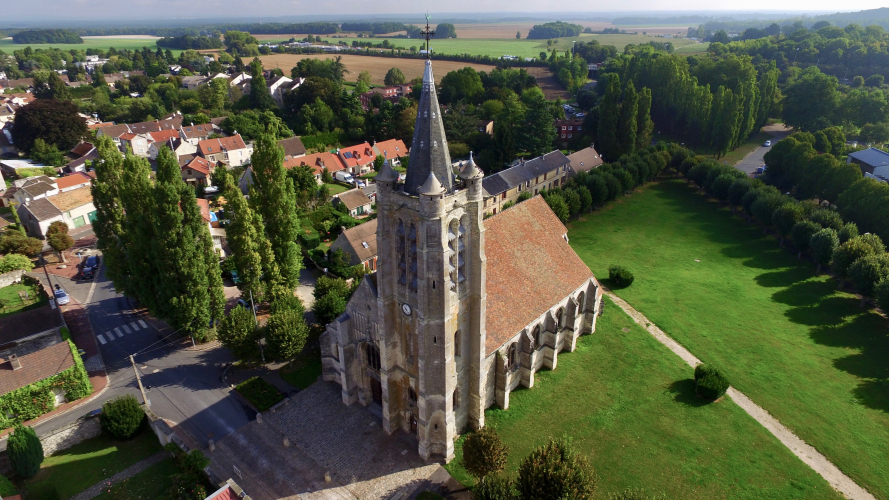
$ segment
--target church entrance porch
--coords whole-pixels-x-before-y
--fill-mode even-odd
[[[370,377],[370,386],[372,397],[372,401],[378,405],[382,406],[382,386],[380,381],[375,378]]]

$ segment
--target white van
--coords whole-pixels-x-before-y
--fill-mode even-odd
[[[335,179],[339,181],[347,183],[352,184],[354,183],[354,179],[351,174],[344,170],[342,170],[335,173]]]

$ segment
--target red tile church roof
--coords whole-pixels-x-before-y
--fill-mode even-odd
[[[563,237],[568,232],[540,195],[536,196],[484,221],[485,230],[485,252],[487,259],[486,296],[486,354],[491,354],[525,327],[578,288],[594,275]]]

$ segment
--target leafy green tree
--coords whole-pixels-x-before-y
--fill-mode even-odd
[[[654,124],[650,116],[652,101],[652,94],[650,89],[643,87],[638,94],[638,98],[636,122],[636,143],[635,150],[643,149],[649,146],[651,141],[652,135],[654,128]]]
[[[384,85],[389,86],[400,85],[405,83],[406,79],[404,75],[400,69],[393,67],[388,70],[384,78]]]
[[[129,394],[125,394],[114,399],[108,400],[103,404],[100,419],[101,426],[103,431],[111,435],[112,438],[122,440],[131,438],[139,428],[145,417],[145,413],[141,406],[133,395]]]
[[[348,283],[343,279],[330,277],[325,275],[318,278],[315,287],[313,291],[313,295],[316,301],[325,296],[331,294],[335,294],[345,298],[348,298],[351,294],[351,289]]]
[[[870,297],[874,296],[874,289],[877,284],[889,277],[889,255],[884,253],[878,254],[874,253],[860,258],[854,262],[847,272],[848,276],[860,294],[864,296]]]
[[[830,228],[825,228],[816,233],[811,237],[809,245],[813,257],[818,266],[816,273],[820,274],[822,266],[828,266],[835,250],[839,245],[840,240],[835,230]]]
[[[849,240],[858,236],[859,232],[856,224],[852,222],[847,223],[838,231],[839,243],[844,243]]]
[[[26,230],[24,226],[21,221],[18,211],[17,207],[19,204],[14,200],[10,200],[10,210],[15,226],[15,230],[23,236],[27,236]],[[0,248],[2,248],[2,243],[0,243]],[[0,233],[0,237],[2,237],[2,233]]]
[[[74,239],[66,233],[56,233],[47,236],[47,240],[50,246],[57,254],[62,262],[66,262],[64,251],[69,249],[74,246]]]
[[[549,192],[544,198],[547,203],[554,213],[563,223],[568,221],[570,215],[570,211],[567,203],[562,195],[556,192]]]
[[[15,231],[8,231],[0,236],[0,253],[9,254],[18,254],[26,256],[33,256],[40,252],[43,247],[43,243],[39,239],[26,236],[23,232]]]
[[[373,168],[375,172],[379,172],[386,160],[385,159],[382,155],[377,155],[374,160],[373,167]]]
[[[304,318],[304,308],[299,298],[290,295],[275,300],[271,306],[271,315],[265,327],[265,335],[269,348],[268,352],[270,356],[281,361],[291,359],[302,350],[308,337],[309,330]]]
[[[442,79],[440,85],[441,89],[440,98],[441,102],[448,104],[462,100],[474,102],[484,94],[485,89],[480,75],[473,67],[466,67],[461,69],[448,72]]]
[[[272,246],[277,264],[285,286],[292,290],[299,283],[299,274],[302,267],[301,253],[296,239],[300,232],[300,222],[298,217],[296,198],[292,183],[287,181],[287,175],[283,165],[284,153],[282,148],[278,146],[274,138],[263,134],[256,143],[252,159],[254,182],[250,190],[252,208],[262,216],[267,237]]]
[[[502,441],[499,435],[493,427],[487,426],[470,434],[464,441],[462,446],[463,458],[463,465],[467,472],[480,481],[491,475],[501,472],[506,466],[509,449]]]
[[[874,294],[876,299],[879,306],[884,312],[889,310],[889,280],[884,280],[875,285],[875,290]]]
[[[453,23],[439,23],[434,30],[435,32],[434,38],[438,39],[453,38],[457,38],[456,29]]]
[[[33,160],[40,163],[57,167],[63,166],[67,163],[63,153],[54,145],[47,144],[43,139],[38,138],[34,142],[30,152],[30,155]]]
[[[239,286],[243,296],[248,297],[252,293],[254,300],[259,301],[265,296],[265,287],[261,278],[263,266],[261,255],[261,247],[264,243],[265,237],[263,230],[262,217],[252,210],[238,187],[232,184],[224,195],[227,201],[226,214],[232,221],[227,228],[227,241],[233,252],[233,260],[241,282]]]
[[[369,87],[372,83],[372,78],[370,72],[367,70],[362,70],[359,74],[357,78],[357,82],[363,83]]]
[[[80,117],[77,105],[70,101],[61,101],[53,99],[38,99],[19,109],[15,115],[14,126],[12,132],[13,140],[19,150],[30,151],[37,139],[42,139],[48,144],[54,145],[60,150],[67,151],[74,147],[88,133],[84,118]]]
[[[837,78],[821,73],[816,67],[809,67],[791,84],[784,90],[785,98],[783,108],[783,116],[786,123],[800,130],[817,130],[830,125],[827,121],[828,117],[832,116],[837,105]]]
[[[802,206],[796,202],[789,202],[780,206],[773,212],[771,221],[774,226],[782,237],[782,247],[783,245],[783,238],[787,238],[790,234],[794,226],[799,222],[804,219],[805,215]]]
[[[551,150],[553,143],[557,136],[556,130],[553,126],[553,116],[548,103],[539,88],[525,90],[522,100],[526,108],[524,126],[519,129],[518,138],[524,149],[533,156],[540,156]]]
[[[637,128],[638,100],[637,93],[633,84],[632,80],[627,82],[624,91],[624,97],[621,106],[618,124],[618,141],[620,148],[620,154],[627,154],[633,152],[637,144]]]
[[[230,311],[229,315],[223,318],[217,328],[218,339],[239,359],[254,359],[258,353],[258,333],[253,314],[248,308],[236,307]]]
[[[514,489],[514,481],[506,477],[497,476],[487,477],[484,481],[479,481],[472,489],[472,496],[473,500],[515,500]]]
[[[580,213],[587,213],[590,209],[593,203],[593,199],[589,189],[585,186],[582,185],[577,187],[576,191],[578,195],[580,203]]]
[[[832,266],[837,275],[842,278],[850,278],[849,272],[854,263],[860,259],[867,256],[876,254],[877,250],[866,240],[861,236],[859,236],[839,245],[835,250],[832,257]]]
[[[10,253],[0,258],[0,274],[4,274],[11,271],[18,270],[30,271],[34,266],[30,258],[20,254]]]
[[[823,208],[813,211],[808,218],[822,226],[822,227],[831,228],[838,231],[843,228],[843,222],[840,214],[832,210]]]
[[[61,101],[70,101],[72,97],[70,90],[56,71],[49,71],[48,73],[36,72],[33,74],[34,80],[34,93],[37,98],[42,99],[53,99]]]
[[[548,443],[537,448],[522,461],[519,470],[516,486],[522,500],[550,500],[556,498],[560,499],[581,500],[592,499],[598,480],[596,473],[583,455],[575,452],[567,439],[557,440],[551,439]]]
[[[620,103],[621,88],[620,83],[620,77],[616,74],[609,74],[606,83],[606,89],[599,105],[599,121],[597,129],[598,139],[596,144],[601,156],[609,161],[617,160],[622,152],[618,138],[618,127],[621,114]]]
[[[27,479],[35,476],[39,471],[44,458],[42,445],[34,430],[30,427],[24,427],[19,424],[9,436],[7,444],[7,451],[13,470],[19,477]]]
[[[251,78],[250,83],[249,104],[252,109],[261,111],[275,109],[277,106],[273,97],[272,97],[263,73],[262,64],[258,59],[254,59],[250,64]]]
[[[809,220],[804,220],[795,224],[791,230],[790,235],[798,252],[798,258],[801,258],[803,253],[808,251],[810,242],[813,235],[823,228],[818,224]]]
[[[330,293],[315,301],[313,308],[315,313],[315,317],[319,324],[324,325],[328,324],[345,311],[346,305],[346,299],[335,293]]]

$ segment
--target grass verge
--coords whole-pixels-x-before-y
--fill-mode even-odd
[[[172,475],[180,473],[173,458],[168,458],[147,468],[143,471],[124,481],[115,485],[109,489],[104,490],[95,500],[115,500],[125,498],[129,500],[145,500],[166,499],[170,498],[168,492],[172,486]]]
[[[155,435],[150,430],[142,430],[136,437],[127,441],[115,441],[103,435],[80,443],[68,449],[46,458],[39,473],[33,478],[25,482],[25,497],[29,500],[53,500],[70,497],[148,457],[162,449]]]
[[[682,181],[664,181],[650,186],[581,221],[569,224],[570,243],[597,276],[606,276],[609,264],[625,264],[637,277],[632,286],[616,292],[703,361],[719,365],[732,383],[878,498],[889,499],[889,471],[885,459],[889,454],[889,370],[885,361],[889,355],[889,337],[885,319],[870,310],[860,309],[856,296],[836,290],[836,282],[825,276],[816,276],[814,267],[780,249],[777,241],[700,196]]]
[[[486,425],[493,425],[509,448],[508,473],[514,475],[522,459],[550,437],[570,436],[576,449],[586,455],[600,476],[596,497],[600,499],[629,487],[643,487],[649,494],[664,494],[668,498],[699,499],[728,498],[742,499],[841,498],[830,486],[728,398],[712,405],[694,395],[693,370],[653,338],[607,298],[607,303],[594,334],[579,338],[575,353],[560,353],[557,370],[537,373],[534,388],[512,392],[509,410],[490,409],[486,413]],[[457,442],[457,458],[445,467],[464,485],[474,482],[460,465],[462,438]]]
[[[255,376],[248,379],[236,386],[236,391],[247,399],[262,412],[267,410],[282,400],[283,396],[275,387],[259,377]]]

